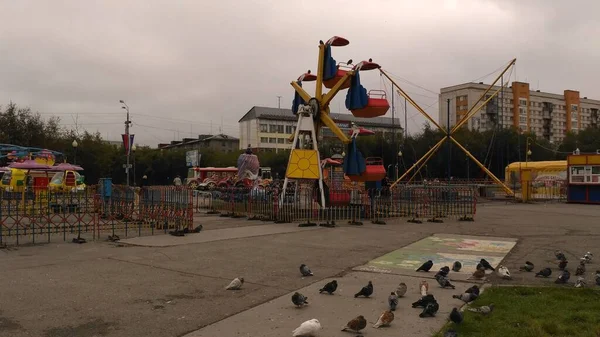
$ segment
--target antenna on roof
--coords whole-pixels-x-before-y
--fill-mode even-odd
[[[278,109],[281,109],[281,98],[283,97],[278,95],[277,97],[278,99]]]

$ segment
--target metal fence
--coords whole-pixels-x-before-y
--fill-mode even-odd
[[[70,240],[74,238],[101,239],[110,236],[124,237],[150,235],[157,233],[164,233],[172,229],[193,228],[193,203],[192,191],[186,188],[156,186],[141,189],[126,186],[112,185],[109,192],[101,185],[91,186],[82,191],[64,192],[56,192],[38,189],[34,192],[8,192],[0,193],[0,245],[48,242],[55,240]]]
[[[441,218],[450,217],[472,220],[476,212],[476,186],[455,184],[440,186],[416,185],[397,185],[393,189],[347,190],[325,190],[326,208],[321,208],[319,204],[320,194],[316,188],[301,185],[288,191],[282,196],[278,188],[257,188],[253,189],[237,188],[229,188],[210,191],[196,192],[194,200],[195,211],[205,211],[211,213],[219,213],[223,216],[238,217],[247,217],[252,220],[269,220],[280,222],[302,221],[308,224],[320,222],[330,223],[337,221],[347,221],[352,224],[358,224],[364,221],[382,222],[390,218],[408,218],[413,221],[424,219],[439,222]]]
[[[567,181],[562,179],[554,179],[550,180],[536,180],[532,181],[515,183],[508,185],[514,192],[514,195],[508,195],[499,185],[494,185],[478,186],[477,191],[479,197],[494,200],[502,199],[503,200],[508,200],[523,201],[523,187],[528,187],[529,194],[527,200],[527,201],[538,202],[566,202],[567,196]]]

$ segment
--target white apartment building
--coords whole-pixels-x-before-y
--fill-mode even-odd
[[[470,119],[467,124],[469,128],[483,131],[492,129],[496,127],[506,128],[515,127],[525,131],[531,132],[552,142],[561,142],[569,130],[575,132],[590,126],[597,127],[599,120],[600,100],[589,99],[586,97],[580,98],[579,91],[565,90],[563,95],[530,90],[529,83],[519,82],[512,82],[511,86],[503,89]],[[448,99],[450,99],[450,125],[454,126],[477,101],[489,86],[481,83],[466,83],[440,89],[439,120],[441,125],[446,127],[447,123]],[[483,101],[501,87],[495,85],[477,106],[480,106]]]
[[[254,106],[239,120],[240,134],[240,149],[245,149],[249,144],[254,150],[263,151],[269,151],[290,150],[290,144],[287,140],[294,133],[297,122],[297,117],[292,113],[291,109],[283,109],[266,107]],[[331,113],[330,116],[344,132],[349,132],[352,122],[373,131],[386,133],[395,131],[400,134],[402,130],[398,117],[393,119],[388,117],[364,118],[357,118],[350,114]],[[331,138],[336,136],[325,126],[320,135],[321,138]]]

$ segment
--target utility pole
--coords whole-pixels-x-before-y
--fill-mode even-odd
[[[121,107],[126,110],[126,114],[125,129],[126,140],[128,145],[126,149],[126,169],[125,167],[126,174],[126,185],[129,186],[130,178],[129,172],[130,164],[130,152],[132,144],[130,144],[130,135],[129,130],[131,122],[130,119],[130,114],[128,105],[122,100],[119,101],[125,106]]]
[[[404,138],[406,142],[407,136],[407,101],[405,97],[404,102],[404,119],[405,123],[404,130]]]
[[[278,100],[278,109],[281,109],[281,100],[282,96],[277,96]]]

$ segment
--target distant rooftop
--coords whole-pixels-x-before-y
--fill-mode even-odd
[[[239,141],[239,138],[223,134],[209,135],[211,134],[202,134],[195,138],[184,138],[179,141],[172,141],[168,144],[162,143],[164,144],[158,144],[158,148],[162,149],[176,147],[186,145],[188,145],[214,140]]]

